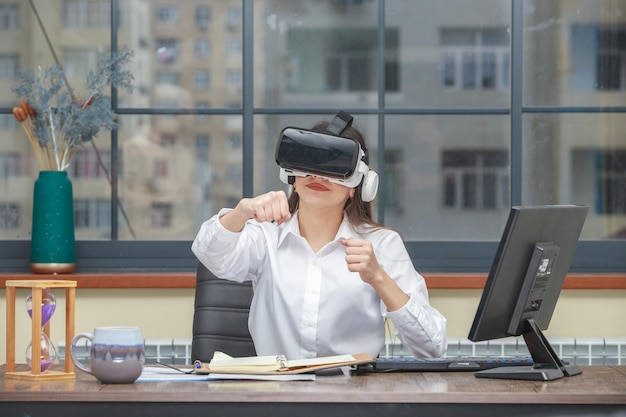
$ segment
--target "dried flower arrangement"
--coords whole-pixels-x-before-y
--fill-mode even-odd
[[[39,70],[36,75],[33,71],[19,72],[19,83],[11,88],[20,100],[20,106],[13,108],[13,114],[22,126],[35,151],[41,170],[62,171],[67,169],[76,150],[93,139],[101,129],[112,130],[118,126],[117,116],[112,112],[110,99],[104,92],[109,85],[132,93],[134,79],[130,71],[121,69],[135,55],[131,49],[124,47],[114,54],[100,60],[96,71],[90,71],[86,78],[85,85],[86,94],[84,99],[78,98],[67,82],[61,65]]]

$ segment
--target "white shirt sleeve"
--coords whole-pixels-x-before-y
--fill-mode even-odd
[[[375,248],[376,255],[379,262],[391,277],[410,298],[408,302],[401,308],[389,313],[381,302],[381,308],[385,316],[393,322],[396,333],[403,345],[409,348],[416,357],[442,357],[447,349],[446,318],[429,304],[429,297],[424,278],[416,271],[400,236],[396,233],[390,233],[381,240]]]
[[[447,347],[446,324],[446,319],[441,313],[429,305],[425,305],[418,302],[415,297],[411,297],[405,306],[400,309],[393,312],[388,312],[387,316],[394,324],[395,330],[402,343],[409,348],[416,357],[440,357],[444,355]]]
[[[262,263],[265,256],[262,236],[258,236],[261,232],[258,228],[246,226],[242,232],[231,232],[222,225],[218,218],[232,210],[223,208],[219,213],[203,223],[192,244],[192,251],[198,259],[203,264],[214,274],[218,277],[239,282],[256,280],[258,269]]]

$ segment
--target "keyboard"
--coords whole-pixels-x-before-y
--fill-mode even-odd
[[[401,358],[376,358],[371,364],[361,365],[356,370],[364,372],[427,372],[431,371],[442,372],[448,372],[477,371],[499,367],[512,366],[532,366],[533,362],[532,357],[449,357],[430,359],[421,359],[409,357]]]

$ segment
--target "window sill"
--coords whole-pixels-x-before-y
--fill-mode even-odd
[[[12,280],[53,279],[61,279],[77,281],[77,288],[82,289],[180,289],[195,288],[195,273],[81,273],[62,275],[40,275],[24,273],[7,274],[0,277],[0,288],[5,288],[5,281]],[[428,289],[483,289],[488,274],[478,273],[460,274],[452,273],[423,273]],[[583,274],[575,273],[567,276],[564,285],[564,289],[626,289],[626,274]]]

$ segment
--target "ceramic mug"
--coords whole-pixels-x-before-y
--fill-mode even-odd
[[[82,333],[75,336],[71,342],[70,353],[72,361],[79,369],[96,377],[100,382],[108,384],[117,384],[132,383],[141,375],[145,358],[144,341],[140,327],[96,327],[93,333]],[[77,357],[76,344],[83,338],[91,340],[89,367],[81,362]]]

